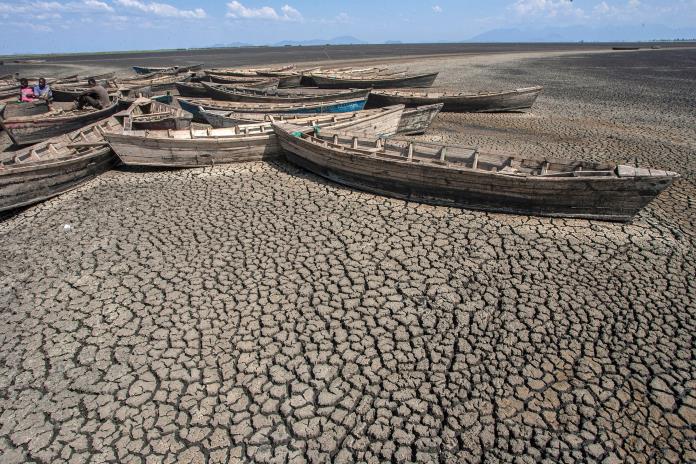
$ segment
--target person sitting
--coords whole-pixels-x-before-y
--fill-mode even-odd
[[[36,98],[44,100],[49,103],[53,100],[53,97],[51,89],[47,84],[45,78],[40,78],[37,85],[33,87],[33,93]]]
[[[104,109],[110,106],[111,104],[108,93],[104,87],[98,84],[95,79],[91,78],[88,81],[89,88],[78,97],[76,104],[77,109],[82,109],[87,106],[98,109]]]
[[[20,78],[20,89],[19,102],[32,102],[36,100],[36,97],[32,88],[30,87],[26,78]]]

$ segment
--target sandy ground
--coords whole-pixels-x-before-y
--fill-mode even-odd
[[[696,177],[696,51],[690,50],[571,55],[542,53],[412,60],[409,69],[442,69],[438,85],[472,90],[542,84],[547,87],[533,112],[497,115],[441,115],[424,139],[482,146],[523,153],[548,153],[559,157],[630,161],[681,172],[683,177],[628,225],[493,214],[407,203],[342,188],[283,162],[241,164],[194,170],[112,171],[77,190],[4,219],[0,229],[0,462],[459,462],[582,462],[627,463],[696,461],[695,229]]]

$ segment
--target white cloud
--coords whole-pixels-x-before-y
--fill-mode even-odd
[[[436,13],[442,13],[443,9],[438,5],[434,5],[432,8],[432,10]]]
[[[581,17],[585,16],[582,9],[574,6],[572,2],[568,0],[517,0],[509,7],[519,15],[526,16],[544,16],[548,17],[569,16],[574,16]]]
[[[205,10],[198,8],[191,10],[182,10],[168,4],[153,2],[147,3],[136,0],[115,0],[115,4],[128,8],[146,13],[152,14],[156,16],[174,18],[199,19],[207,18]]]
[[[0,3],[0,14],[34,13],[39,12],[46,14],[56,14],[60,12],[69,13],[87,13],[110,12],[114,11],[112,7],[106,3],[98,0],[82,0],[80,1],[74,1],[63,3],[55,1],[48,2],[44,1],[31,2],[14,4],[6,3]],[[37,30],[41,30],[41,28],[33,28]]]
[[[287,4],[282,7],[280,15],[273,7],[267,6],[263,6],[259,8],[248,8],[238,1],[235,0],[227,4],[228,11],[225,17],[237,19],[254,19],[280,21],[302,21],[304,16],[296,9]]]

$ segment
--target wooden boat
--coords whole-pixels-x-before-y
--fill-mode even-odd
[[[151,74],[156,73],[161,73],[173,71],[177,68],[172,66],[166,67],[153,67],[137,66],[133,66],[132,68],[136,74],[143,75]]]
[[[20,117],[32,116],[46,113],[51,109],[45,100],[37,100],[32,102],[19,102],[15,101],[7,103],[0,114],[3,118],[8,119]]]
[[[178,131],[131,131],[119,129],[105,134],[106,139],[124,164],[130,165],[153,166],[186,167],[208,166],[213,164],[255,161],[278,158],[282,155],[271,123],[258,123],[219,129],[193,129]],[[316,124],[316,127],[333,127],[361,134],[390,134],[396,132],[403,108],[402,104],[395,107],[364,111],[347,118],[337,115],[331,118],[312,116],[303,121],[307,124]]]
[[[120,104],[116,101],[110,106],[102,110],[89,109],[64,111],[60,109],[54,109],[47,113],[33,116],[10,118],[0,120],[0,125],[5,129],[15,145],[24,145],[38,143],[53,137],[77,130],[87,125],[108,117],[117,112]]]
[[[267,92],[251,89],[228,87],[224,87],[217,84],[205,83],[200,83],[208,91],[208,96],[214,99],[219,100],[238,102],[281,103],[323,102],[341,99],[362,98],[367,99],[371,90],[356,90],[352,89],[344,90],[331,90],[327,92],[319,89],[315,91],[283,91]]]
[[[408,108],[404,110],[398,130],[398,134],[409,135],[413,135],[424,134],[436,116],[441,110],[444,104],[440,103],[437,104],[421,106],[414,108]]]
[[[89,90],[89,87],[83,86],[75,87],[77,86],[52,86],[53,100],[56,102],[73,102],[77,100],[80,95]],[[113,99],[120,95],[117,89],[107,86],[106,89],[109,95]]]
[[[535,87],[521,88],[509,91],[480,93],[474,94],[410,90],[376,90],[370,94],[369,104],[377,106],[396,104],[403,104],[410,107],[440,103],[444,103],[443,112],[498,112],[530,109],[543,89],[540,85]]]
[[[210,74],[227,76],[242,77],[252,77],[259,76],[259,73],[286,72],[294,69],[295,65],[290,65],[286,66],[273,67],[261,68],[215,68],[204,71],[206,74],[211,75]]]
[[[123,119],[122,124],[125,130],[174,130],[185,129],[189,127],[193,116],[190,113],[178,108],[147,98],[138,98],[125,110],[114,115],[118,119]]]
[[[5,211],[36,203],[70,190],[112,168],[117,159],[103,137],[103,132],[121,126],[114,118],[109,118],[77,130],[9,154],[10,156],[0,161],[0,211]]]
[[[108,73],[105,73],[89,76],[82,79],[86,82],[90,79],[94,79],[96,81],[106,81],[114,79],[115,76],[115,72],[106,72]]]
[[[336,74],[332,75],[324,74],[313,74],[312,78],[315,84],[320,88],[372,88],[431,87],[439,73],[435,73],[421,74],[406,74],[382,75]]]
[[[175,85],[177,91],[180,96],[188,97],[201,98],[205,98],[208,96],[206,88],[200,83],[184,82],[176,82]]]
[[[318,134],[302,133],[298,126],[274,124],[274,129],[289,160],[317,174],[342,184],[379,194],[419,202],[450,205],[473,209],[497,212],[619,221],[628,221],[679,176],[674,172],[603,163],[523,157],[482,152],[474,148],[369,138],[323,130]]]
[[[198,116],[201,109],[207,109],[243,113],[337,113],[355,111],[363,110],[367,99],[361,98],[335,100],[326,102],[306,103],[247,103],[222,101],[207,99],[187,99],[179,98],[178,101],[181,108],[193,114],[195,119]]]
[[[238,85],[246,87],[250,87],[273,86],[277,88],[279,84],[279,79],[275,78],[261,77],[239,77],[208,74],[209,81],[218,84],[223,84]]]
[[[203,110],[199,113],[205,121],[214,128],[226,128],[238,126],[276,122],[285,122],[300,125],[304,125],[308,124],[314,126],[330,123],[338,123],[352,120],[375,111],[374,109],[351,112],[337,113],[311,114],[281,113],[237,113],[225,111],[207,110]],[[389,111],[403,107],[403,105],[396,105],[377,109],[382,110]],[[394,133],[398,132],[398,128],[403,120],[402,114],[400,121],[394,130]],[[390,135],[386,132],[386,128],[382,127],[380,133]]]
[[[148,89],[151,93],[160,92],[168,90],[173,90],[176,86],[176,82],[185,81],[181,76],[173,75],[163,75],[150,79],[146,79],[134,81],[127,81],[125,82],[117,81],[118,89],[122,92],[128,94],[141,89]]]
[[[299,72],[290,72],[286,71],[282,72],[266,72],[260,71],[256,73],[261,77],[277,78],[279,82],[278,87],[279,88],[283,89],[300,87],[303,74]]]

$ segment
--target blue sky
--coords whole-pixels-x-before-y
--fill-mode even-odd
[[[197,47],[238,42],[265,44],[286,40],[323,39],[347,35],[371,42],[398,40],[406,42],[461,41],[493,29],[506,28],[530,28],[539,29],[571,26],[588,28],[586,40],[591,40],[596,28],[630,31],[658,24],[673,28],[696,28],[696,0],[466,0],[324,0],[272,0],[190,1],[168,0],[78,0],[16,1],[0,0],[0,54]]]

